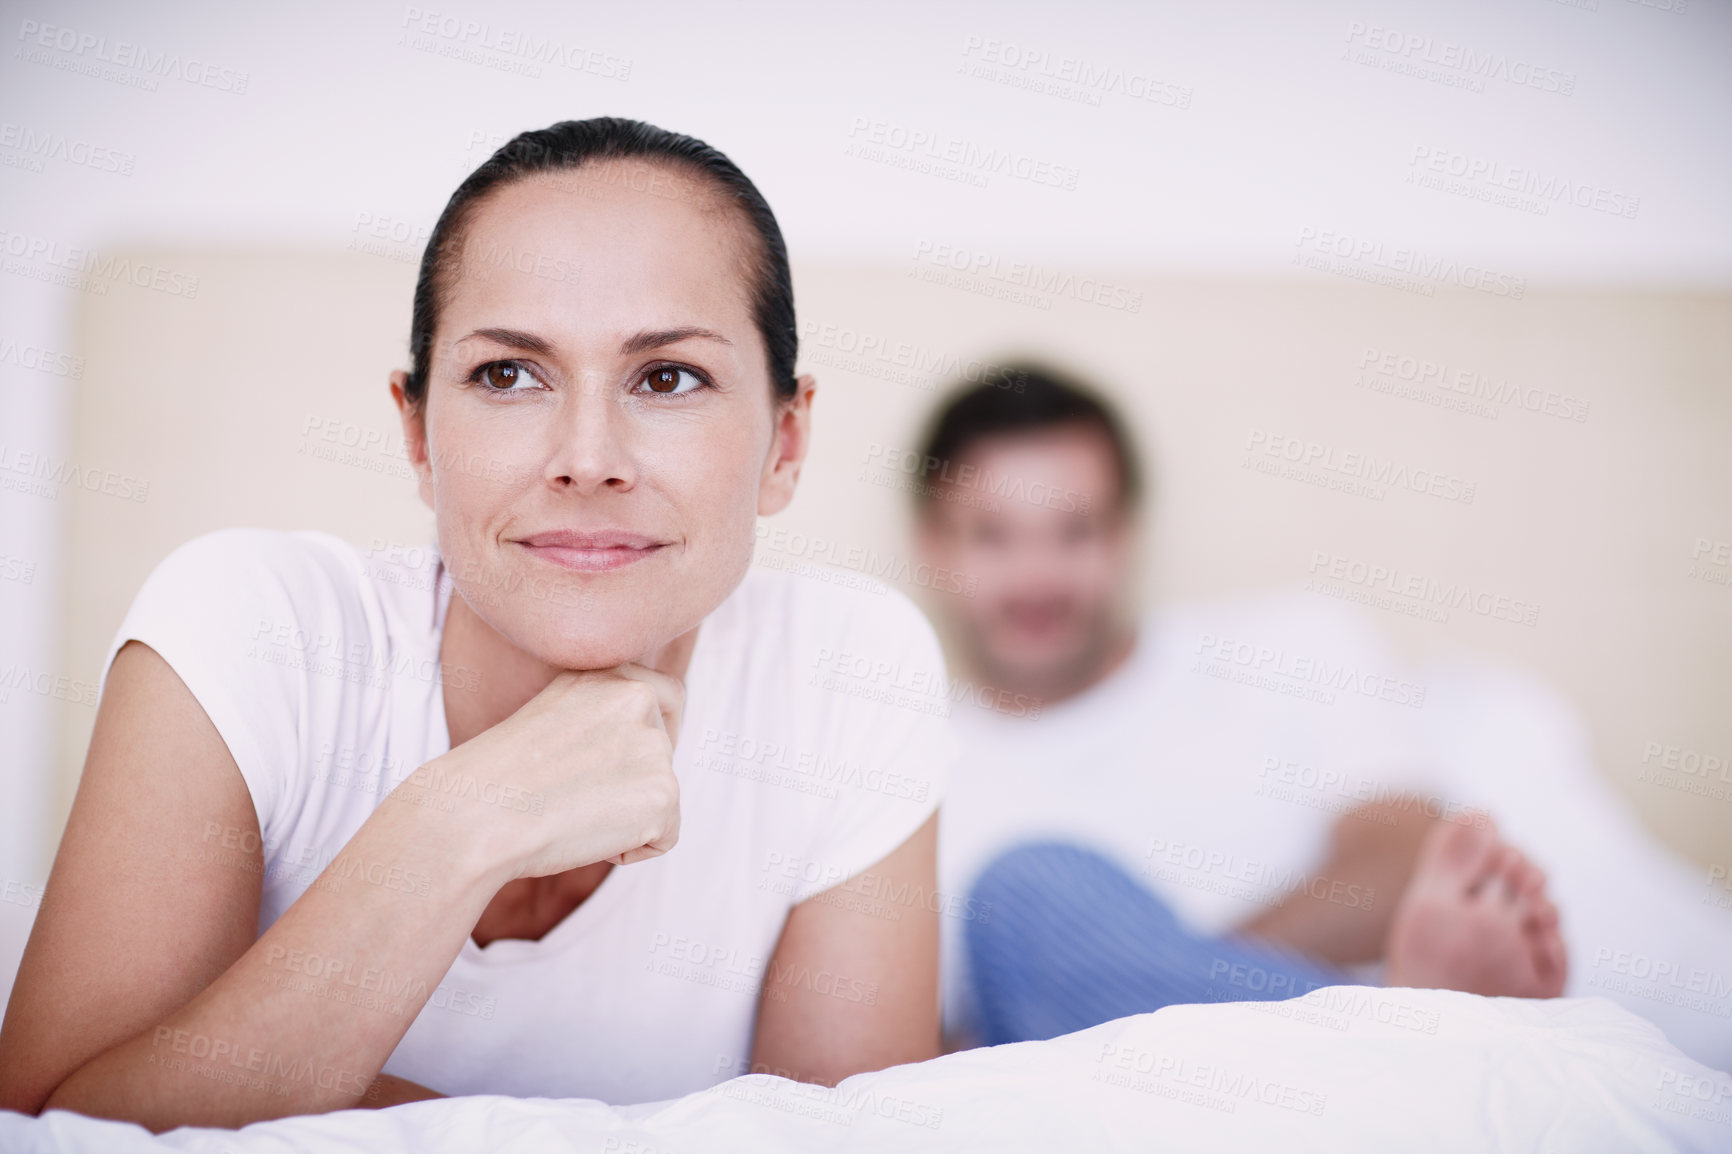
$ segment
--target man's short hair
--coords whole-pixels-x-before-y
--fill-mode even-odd
[[[1142,498],[1142,475],[1135,448],[1119,414],[1100,391],[1061,371],[1034,362],[1020,360],[990,367],[975,383],[954,386],[950,397],[937,411],[929,424],[922,451],[925,461],[955,462],[979,442],[992,437],[1025,435],[1075,427],[1097,429],[1108,442],[1116,458],[1120,513],[1130,513]],[[937,500],[931,486],[917,486],[915,499],[922,512],[930,512]]]

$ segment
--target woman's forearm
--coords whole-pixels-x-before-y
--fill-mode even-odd
[[[180,1125],[235,1126],[267,1118],[381,1104],[403,1089],[379,1080],[380,1071],[502,885],[519,876],[544,876],[600,861],[630,862],[665,852],[677,840],[679,791],[668,730],[676,730],[681,687],[665,675],[629,666],[603,671],[563,671],[514,715],[423,766],[388,796],[302,896],[228,968],[182,1008],[76,1069],[56,1086],[41,1106],[139,1122],[160,1130]],[[497,804],[499,796],[535,799],[533,807]]]
[[[445,1097],[441,1093],[411,1081],[391,1075],[381,1074],[376,1077],[359,1106],[367,1108],[383,1108],[407,1103]]]
[[[228,970],[183,1008],[131,1040],[107,1051],[65,1078],[43,1107],[136,1121],[158,1131],[181,1125],[236,1126],[268,1118],[414,1100],[422,1088],[380,1075],[382,1067],[446,972],[489,900],[506,878],[493,864],[476,860],[476,839],[457,821],[435,809],[388,798],[299,899]]]

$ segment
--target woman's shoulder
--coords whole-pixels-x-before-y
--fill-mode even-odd
[[[176,634],[187,644],[253,650],[270,645],[380,646],[429,614],[409,613],[403,599],[415,596],[431,604],[432,592],[381,580],[358,548],[328,532],[240,527],[207,531],[180,544],[158,563],[145,580],[129,611],[126,628]]]
[[[719,778],[734,789],[750,791],[778,813],[761,824],[801,866],[801,879],[788,896],[792,905],[841,880],[857,876],[900,846],[926,821],[943,796],[955,750],[943,657],[933,628],[911,598],[882,583],[849,581],[846,571],[792,572],[754,566],[726,612],[730,685],[719,697],[735,708],[716,716],[704,738],[721,737],[717,750],[735,775]],[[749,737],[758,760],[744,752]]]
[[[430,633],[394,608],[409,594],[380,583],[361,550],[328,532],[246,528],[224,528],[200,534],[176,547],[151,570],[112,639],[104,665],[104,685],[115,653],[130,639],[154,648],[186,685],[225,741],[252,795],[267,845],[278,844],[304,815],[326,813],[314,800],[335,770],[324,759],[338,739],[342,749],[369,751],[390,716],[381,705],[407,676],[421,701],[434,680],[419,659],[431,650]],[[335,794],[339,804],[364,797],[351,788]]]
[[[207,531],[180,544],[159,562],[148,579],[148,585],[169,587],[187,597],[208,599],[209,608],[291,608],[298,613],[340,610],[366,600],[370,571],[362,552],[343,539],[325,531],[233,527]]]
[[[249,527],[231,527],[207,531],[180,544],[165,557],[161,565],[191,575],[227,576],[249,571],[258,577],[273,576],[291,583],[354,573],[359,563],[356,549],[331,533],[312,530],[283,530]]]

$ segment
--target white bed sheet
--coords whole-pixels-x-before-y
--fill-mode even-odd
[[[140,1127],[54,1111],[42,1119],[0,1112],[0,1148],[9,1151],[190,1151],[247,1154],[305,1150],[414,1154],[460,1151],[680,1154],[799,1151],[1326,1151],[1332,1154],[1445,1151],[1608,1152],[1732,1150],[1732,1078],[1685,1057],[1650,1023],[1601,998],[1534,1001],[1483,998],[1454,992],[1334,987],[1288,1002],[1179,1006],[1111,1022],[1061,1038],[982,1049],[851,1078],[833,1090],[755,1074],[670,1102],[615,1108],[591,1101],[470,1097],[259,1123],[236,1132],[187,1128],[154,1137]]]

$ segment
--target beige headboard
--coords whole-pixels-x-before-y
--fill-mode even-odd
[[[1303,583],[1339,557],[1343,572],[1382,567],[1425,582],[1470,587],[1477,598],[1439,622],[1391,610],[1369,612],[1415,657],[1455,646],[1518,663],[1553,681],[1587,711],[1605,775],[1668,843],[1704,862],[1732,862],[1732,803],[1640,781],[1644,757],[1727,757],[1732,737],[1732,295],[1528,287],[1522,300],[1434,284],[1431,295],[1298,268],[1287,281],[1171,279],[1131,270],[1056,270],[1032,286],[1002,269],[969,275],[927,255],[902,267],[795,269],[804,368],[820,378],[814,457],[784,526],[905,557],[906,496],[873,481],[867,459],[910,447],[944,373],[1005,352],[1037,352],[1102,380],[1125,402],[1154,468],[1146,592],[1171,598]],[[69,488],[63,498],[69,541],[65,671],[94,682],[101,653],[145,574],[172,546],[215,526],[322,527],[358,543],[426,541],[432,523],[407,477],[385,374],[404,363],[413,271],[410,252],[175,251],[133,254],[201,278],[196,300],[121,285],[86,302],[78,344],[85,360],[70,459],[149,484],[144,500]],[[65,703],[57,830],[81,765],[95,711]],[[1313,483],[1246,467],[1309,454]],[[1381,498],[1327,486],[1330,479],[1375,483],[1384,469]]]

